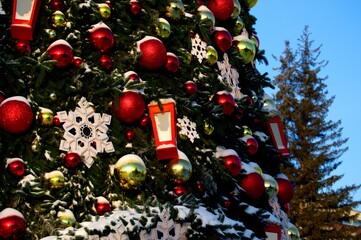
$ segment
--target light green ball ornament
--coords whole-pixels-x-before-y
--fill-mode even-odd
[[[52,15],[52,23],[53,27],[64,27],[66,24],[65,15],[60,11],[55,11]]]
[[[279,189],[277,181],[270,175],[264,173],[262,176],[264,180],[265,190],[267,194],[270,199],[274,198],[277,194]]]
[[[253,61],[254,58],[256,53],[256,48],[255,46],[249,38],[244,35],[239,35],[234,38],[235,47],[238,52],[240,57],[243,62],[243,63],[247,64]]]
[[[199,18],[201,26],[208,27],[212,30],[214,28],[215,24],[215,19],[214,15],[206,6],[202,5],[197,10],[197,15]]]
[[[171,0],[169,4],[166,8],[166,12],[167,11],[165,15],[166,17],[174,20],[178,20],[182,18],[184,15],[184,10],[185,10],[183,2],[180,0]]]
[[[160,17],[155,25],[155,30],[157,35],[162,38],[168,38],[171,32],[171,27],[169,23],[166,19]]]
[[[236,19],[235,26],[234,24],[234,29],[235,35],[240,35],[242,32],[244,25],[244,23],[240,16],[239,15]]]
[[[109,5],[105,3],[100,3],[99,5],[98,3],[99,12],[102,17],[102,18],[107,19],[110,17],[111,13],[111,9]]]
[[[239,15],[241,11],[241,6],[239,1],[237,0],[233,0],[234,5],[234,9],[232,14],[231,17],[232,18],[237,18]]]
[[[216,49],[212,46],[207,46],[206,53],[207,57],[207,61],[211,66],[215,64],[218,60],[218,53]]]

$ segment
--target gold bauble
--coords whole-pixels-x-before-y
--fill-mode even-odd
[[[183,64],[188,65],[191,63],[192,58],[192,54],[187,51],[187,50],[183,48],[179,48],[177,51],[177,55],[180,60]]]
[[[253,134],[251,129],[247,126],[243,126],[243,136],[250,135],[252,135]]]
[[[180,0],[171,0],[168,6],[166,7],[166,11],[167,11],[165,15],[167,17],[174,20],[178,20],[182,18],[184,15],[184,10],[185,10],[183,2]]]
[[[44,126],[52,126],[53,124],[54,117],[54,113],[49,109],[45,108],[40,108],[40,110],[38,114],[38,119],[41,125]]]
[[[47,34],[48,34],[51,39],[55,38],[56,36],[57,35],[55,30],[53,29],[46,29]]]
[[[214,126],[207,122],[205,122],[204,126],[204,130],[205,134],[210,135],[212,134],[214,130]]]
[[[215,24],[215,19],[214,15],[206,6],[202,5],[197,10],[197,16],[199,17],[200,25],[207,28],[212,29],[214,28]]]
[[[146,177],[146,167],[142,159],[138,156],[134,154],[127,154],[120,158],[117,162],[114,167],[114,171],[115,178],[119,181],[119,185],[126,190],[135,189],[141,186],[141,184],[145,181]]]
[[[158,36],[164,38],[168,38],[171,32],[171,27],[169,23],[166,19],[162,18],[159,18],[155,26],[155,30]]]
[[[239,1],[237,0],[233,0],[234,5],[234,9],[232,14],[231,17],[232,18],[237,18],[239,15],[241,11],[241,6]]]
[[[207,52],[206,50],[207,57],[207,61],[210,65],[214,65],[217,62],[218,58],[218,53],[216,49],[212,46],[207,46]]]
[[[178,159],[172,159],[167,165],[167,172],[172,180],[177,183],[181,184],[189,180],[191,176],[192,172],[192,166],[187,156],[182,152],[178,150]]]
[[[277,194],[279,189],[277,181],[270,175],[264,173],[262,176],[264,180],[265,190],[267,194],[270,199],[274,198]]]
[[[180,132],[178,134],[180,139],[183,140],[187,140],[188,139],[187,135],[183,134],[182,131],[178,131]]]
[[[52,15],[52,23],[53,27],[64,27],[66,25],[65,16],[62,12],[57,10],[58,11],[55,11]]]
[[[291,223],[288,223],[288,230],[287,232],[291,240],[300,240],[300,235],[299,231],[296,227],[296,226]]]
[[[249,38],[243,35],[240,35],[234,38],[235,46],[243,63],[247,64],[253,61],[254,58],[256,53],[256,48]]]
[[[236,19],[235,25],[234,27],[234,31],[235,35],[240,35],[242,32],[244,25],[244,23],[240,16],[239,15]]]
[[[259,0],[246,0],[243,2],[245,2],[247,7],[250,9],[256,5],[258,1]]]
[[[108,4],[104,3],[100,3],[99,5],[98,3],[99,11],[99,12],[102,18],[107,19],[110,17],[111,13],[111,9]]]
[[[76,221],[76,220],[72,211],[67,209],[63,211],[59,211],[57,215],[57,216],[61,221],[61,222],[66,224],[67,225],[73,225]]]
[[[45,175],[45,179],[46,179],[48,184],[51,189],[59,189],[64,187],[65,183],[65,179],[63,173],[59,171],[53,171],[49,173],[46,173]]]

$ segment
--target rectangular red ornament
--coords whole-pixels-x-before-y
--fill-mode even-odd
[[[11,27],[11,35],[13,39],[29,40],[33,40],[33,32],[35,28],[37,18],[41,4],[41,0],[13,0],[12,22]]]
[[[283,130],[283,126],[279,117],[273,117],[267,121],[267,124],[268,130],[270,134],[274,145],[276,149],[280,152],[282,157],[288,157],[289,155],[287,143],[287,140]]]
[[[275,225],[270,225],[266,227],[265,226],[266,240],[281,240],[281,228],[279,226]]]
[[[156,143],[156,150],[157,156],[159,160],[164,160],[169,159],[178,158],[178,150],[176,144],[177,137],[176,132],[176,115],[175,104],[174,100],[170,98],[171,99],[160,99],[160,105],[157,101],[152,101],[148,106],[150,119],[151,119],[153,131]]]

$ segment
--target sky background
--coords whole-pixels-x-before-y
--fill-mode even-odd
[[[255,26],[260,43],[260,48],[265,50],[269,65],[258,64],[257,68],[261,73],[268,72],[271,79],[279,73],[272,69],[281,64],[273,59],[272,55],[280,57],[285,47],[285,40],[289,40],[293,50],[297,49],[298,39],[301,35],[306,24],[310,27],[308,31],[312,33],[310,39],[315,41],[313,47],[322,46],[319,60],[326,60],[330,62],[320,73],[320,77],[329,76],[325,82],[330,96],[336,96],[335,100],[329,109],[328,119],[333,121],[342,120],[343,138],[350,138],[346,144],[350,149],[339,159],[342,163],[333,174],[344,174],[344,177],[334,186],[337,188],[342,186],[361,183],[361,56],[361,0],[342,1],[330,0],[304,0],[300,1],[288,0],[258,0],[258,4],[249,11],[258,19]],[[354,200],[361,200],[361,189],[353,194]],[[272,94],[272,89],[266,89],[267,93]],[[361,205],[356,209],[361,211]]]

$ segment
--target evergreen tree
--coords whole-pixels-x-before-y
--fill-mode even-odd
[[[314,41],[310,39],[310,33],[307,25],[300,38],[297,50],[292,49],[289,41],[285,41],[285,50],[279,59],[281,66],[277,69],[280,73],[274,78],[274,83],[279,89],[276,95],[277,106],[283,116],[289,139],[289,149],[292,168],[285,167],[285,171],[296,186],[295,196],[291,204],[291,218],[299,229],[302,239],[352,239],[352,232],[345,228],[335,228],[336,224],[351,220],[355,217],[349,212],[361,202],[353,201],[352,194],[360,186],[352,185],[335,189],[334,184],[341,179],[343,175],[335,175],[331,173],[342,163],[339,159],[346,150],[347,138],[342,137],[341,120],[335,122],[327,118],[328,111],[336,96],[329,97],[326,81],[328,77],[321,77],[320,72],[327,65],[327,61],[320,61],[321,47],[313,47]]]
[[[59,0],[41,1],[37,18],[33,26],[33,39],[29,38],[28,28],[21,28],[12,17],[12,9],[18,9],[17,18],[27,14],[30,1],[2,0],[1,5],[5,14],[0,14],[0,29],[2,33],[0,41],[0,103],[0,238],[11,239],[264,239],[269,227],[281,229],[282,239],[298,238],[297,230],[288,220],[285,206],[278,203],[277,198],[282,196],[278,189],[278,175],[288,181],[279,168],[288,158],[282,158],[274,146],[266,125],[271,111],[277,111],[265,96],[264,88],[273,87],[267,75],[259,73],[255,66],[260,62],[266,62],[253,28],[256,18],[250,14],[250,9],[257,1],[210,0],[206,1],[170,0],[108,1],[101,3],[90,0]],[[293,189],[288,189],[284,195],[293,195]]]

